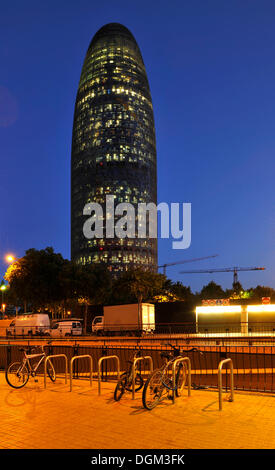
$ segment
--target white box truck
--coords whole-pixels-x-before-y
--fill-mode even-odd
[[[50,328],[50,322],[48,314],[36,313],[26,313],[26,314],[15,317],[7,328],[6,333],[7,336],[26,335],[43,335],[46,329]]]
[[[155,329],[155,304],[143,303],[141,305],[133,304],[110,306],[104,306],[104,316],[97,316],[93,319],[92,326],[92,333],[99,335],[123,335],[128,336],[139,335],[143,333],[153,333]]]

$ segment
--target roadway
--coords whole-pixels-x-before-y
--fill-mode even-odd
[[[273,334],[267,335],[251,335],[247,336],[219,334],[212,335],[192,334],[176,334],[156,334],[148,336],[136,337],[130,336],[102,336],[88,335],[65,337],[67,338],[32,337],[28,336],[24,337],[17,337],[13,338],[0,335],[0,344],[37,345],[46,344],[49,340],[54,345],[73,345],[102,346],[106,345],[115,346],[123,346],[128,347],[137,345],[151,347],[165,346],[169,343],[188,347],[195,346],[237,346],[241,347],[246,346],[275,346],[275,337]]]

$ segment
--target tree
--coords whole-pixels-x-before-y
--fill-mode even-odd
[[[85,308],[84,315],[84,333],[86,333],[87,327],[87,323],[88,305],[95,305],[104,304],[110,296],[111,290],[111,276],[108,270],[104,266],[96,264],[92,264],[90,265],[80,266],[79,276],[78,299],[79,303],[84,304]]]
[[[220,285],[216,284],[213,280],[206,285],[204,286],[203,287],[200,293],[200,297],[203,299],[215,299],[224,298],[225,294],[225,293]]]
[[[9,282],[11,293],[19,302],[23,302],[25,312],[28,302],[33,309],[44,308],[48,305],[52,305],[62,299],[62,292],[60,288],[60,273],[63,268],[65,261],[61,254],[55,254],[52,247],[48,247],[44,250],[31,249],[27,250],[25,256],[19,259],[9,266],[5,275],[5,279]]]
[[[272,302],[275,301],[275,291],[273,288],[266,286],[261,286],[259,285],[255,288],[251,288],[250,290],[252,293],[252,297],[253,301],[257,301],[257,302],[261,303],[262,296],[263,297],[270,297]]]
[[[16,298],[16,304],[22,302],[26,308],[28,304],[35,310],[47,309],[51,311],[54,317],[61,312],[61,317],[68,308],[83,303],[85,306],[85,322],[87,319],[87,309],[89,304],[104,303],[110,295],[111,289],[111,277],[109,271],[104,267],[100,265],[80,265],[68,260],[64,259],[61,254],[55,254],[53,248],[48,247],[44,250],[31,249],[27,250],[25,256],[18,260],[9,267],[5,275],[5,279],[9,282],[10,288],[10,298]]]
[[[133,299],[138,302],[139,319],[140,317],[140,307],[142,302],[148,300],[156,295],[162,291],[166,278],[164,275],[143,270],[139,268],[130,270],[124,273],[114,282],[113,287],[113,292],[119,292],[122,297],[126,300]]]
[[[183,301],[192,300],[194,296],[189,286],[187,287],[183,285],[180,281],[174,283],[170,279],[166,279],[162,287],[161,291],[159,291],[157,295],[154,296],[154,300],[157,302],[166,302]]]
[[[233,290],[235,295],[240,295],[243,291],[244,290],[240,282],[238,281],[236,282],[234,282],[233,285]]]
[[[193,297],[190,286],[185,286],[180,282],[178,281],[174,283],[172,281],[170,287],[168,287],[168,291],[175,295],[176,299],[179,300],[184,300],[184,301],[188,300]]]

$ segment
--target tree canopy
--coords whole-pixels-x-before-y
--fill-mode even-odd
[[[262,297],[271,297],[271,301],[275,303],[275,290],[267,286],[259,286],[246,290],[239,284],[236,288],[223,290],[221,286],[212,281],[203,287],[199,293],[193,294],[189,286],[185,286],[180,282],[173,282],[164,275],[140,269],[132,269],[113,277],[105,266],[97,264],[81,265],[63,258],[61,254],[54,252],[53,248],[49,247],[43,250],[30,249],[26,251],[25,256],[15,261],[7,270],[5,277],[9,284],[9,288],[5,293],[5,299],[17,306],[24,305],[24,311],[30,310],[35,311],[47,310],[59,316],[63,312],[76,309],[84,305],[86,314],[89,305],[110,305],[140,302],[186,301],[191,305],[197,304],[204,299],[217,299],[221,298],[240,299],[246,302],[255,303],[261,303]]]

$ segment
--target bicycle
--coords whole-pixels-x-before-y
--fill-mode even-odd
[[[19,348],[19,352],[20,351],[24,352],[24,356],[21,362],[14,362],[9,365],[5,373],[5,377],[8,384],[13,388],[18,389],[24,387],[27,383],[29,379],[30,375],[35,378],[37,371],[39,367],[45,360],[47,356],[44,350],[44,345],[40,346],[36,346],[29,351],[36,351],[38,347],[41,349],[41,353],[28,354],[29,348]],[[52,363],[49,358],[47,362],[47,373],[52,382],[55,382],[56,378],[55,370]],[[36,359],[39,361],[33,365],[31,362],[32,359]],[[51,344],[51,342],[48,342],[47,345]]]
[[[187,376],[187,370],[186,363],[181,362],[176,366],[175,381],[175,387],[171,375],[172,366],[175,360],[182,357],[190,352],[198,351],[202,354],[203,353],[196,348],[192,348],[188,350],[182,350],[170,344],[168,344],[172,349],[172,351],[165,352],[161,352],[161,357],[165,359],[165,361],[161,368],[155,370],[151,373],[146,382],[143,389],[142,400],[144,408],[151,410],[163,399],[167,397],[170,398],[170,392],[174,390],[177,397],[181,396],[182,391],[185,385]]]
[[[141,357],[141,350],[139,349],[133,356],[132,360],[126,362],[130,363],[129,364],[129,367],[127,371],[123,373],[119,379],[114,392],[114,397],[115,401],[119,401],[124,393],[127,391],[131,392],[132,391],[133,383],[133,367],[134,361],[137,357]],[[136,367],[135,380],[135,387],[136,385],[135,391],[139,391],[143,386],[144,385],[144,381],[141,375],[137,370],[137,368]]]

